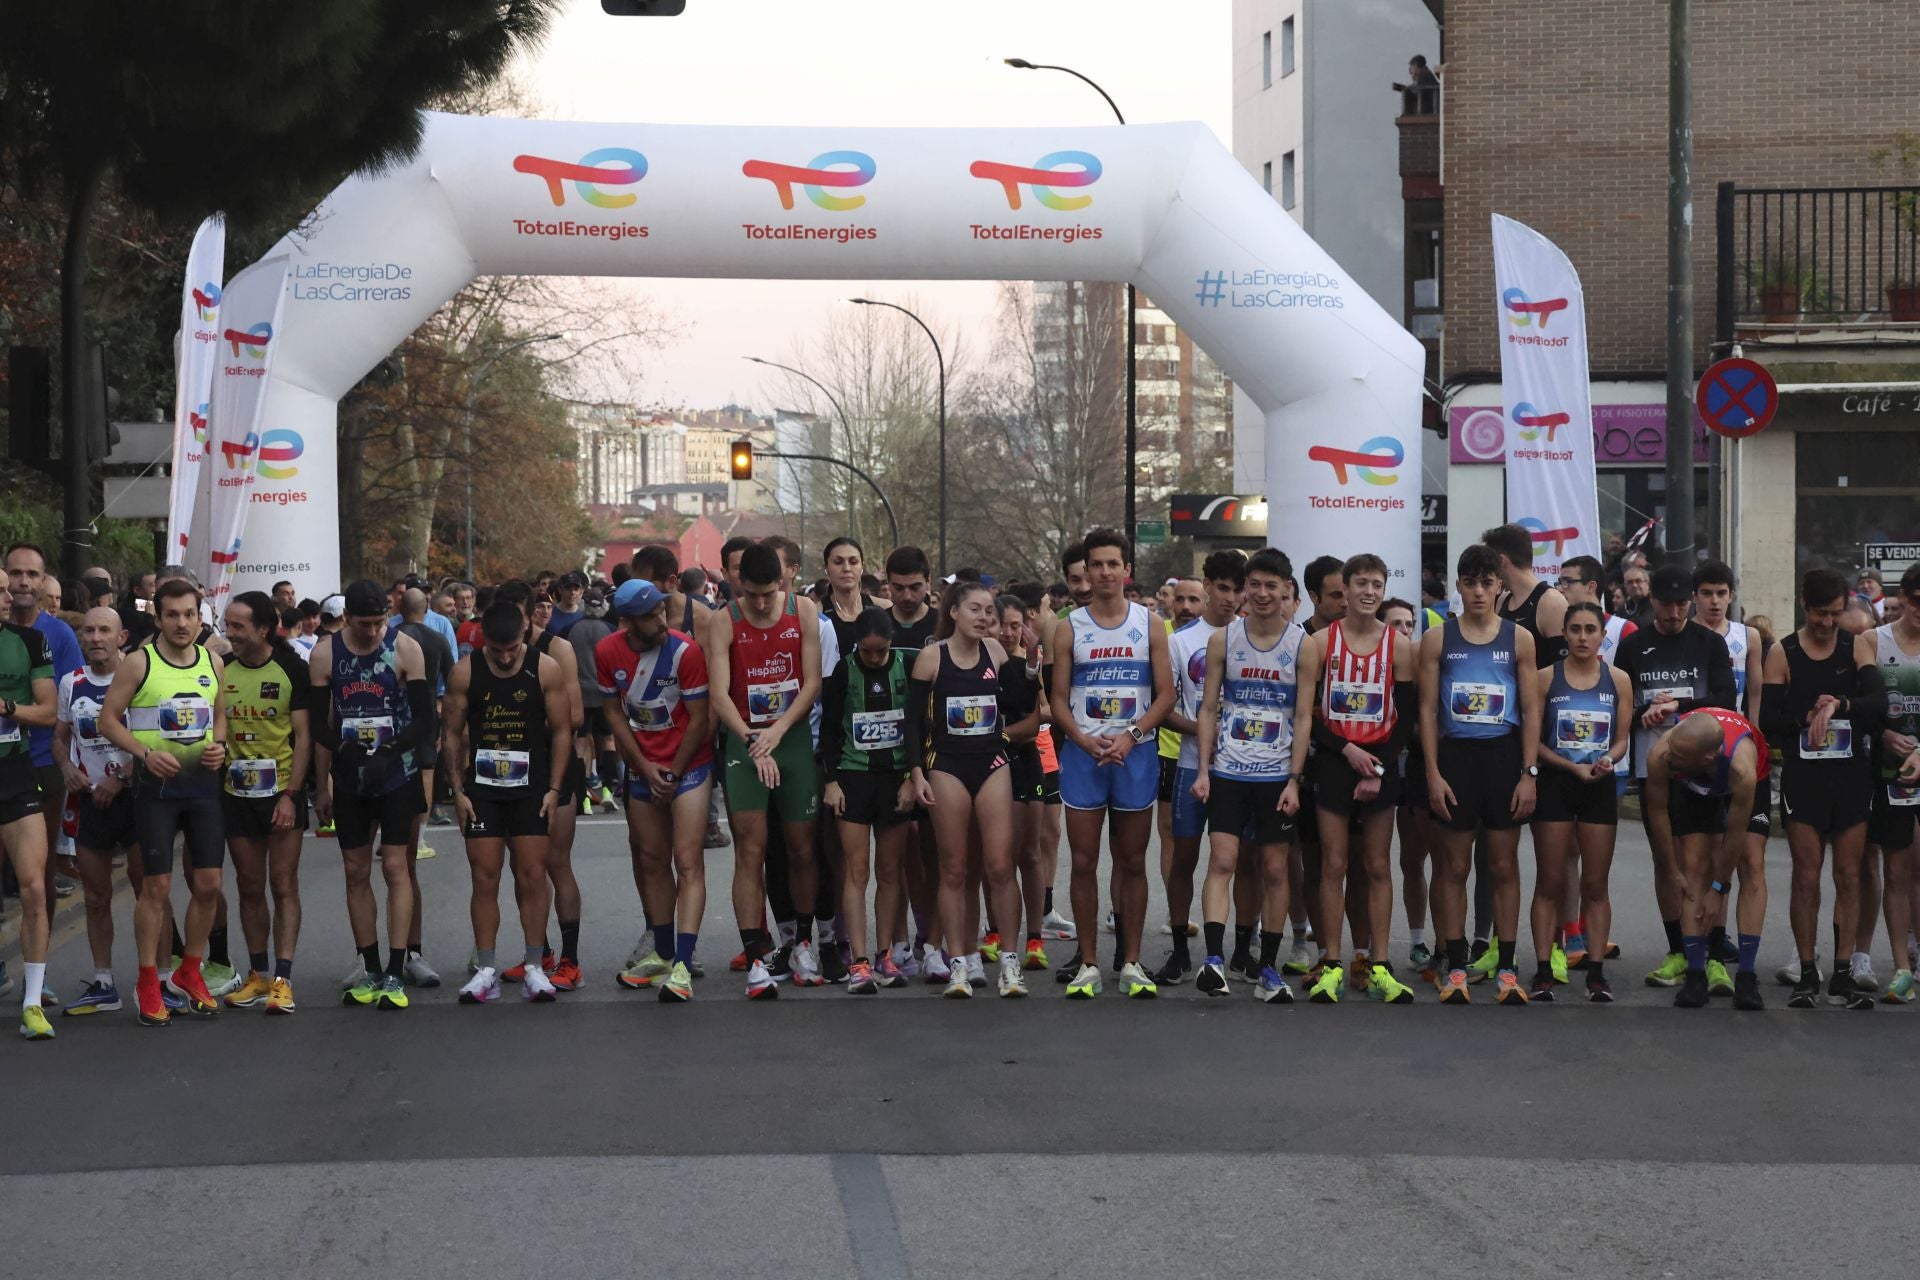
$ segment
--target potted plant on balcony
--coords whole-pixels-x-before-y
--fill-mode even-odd
[[[1920,134],[1903,130],[1896,136],[1892,146],[1871,151],[1869,158],[1875,170],[1893,172],[1907,189],[1895,192],[1890,200],[1897,236],[1905,239],[1908,248],[1903,260],[1906,277],[1896,276],[1885,286],[1890,318],[1896,322],[1920,322],[1920,244]],[[1896,238],[1896,257],[1900,253]]]
[[[1758,298],[1763,321],[1768,324],[1793,324],[1800,318],[1803,301],[1816,286],[1813,270],[1783,257],[1751,264],[1748,269],[1749,284]]]

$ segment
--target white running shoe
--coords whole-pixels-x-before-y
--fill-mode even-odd
[[[409,985],[422,988],[438,988],[441,984],[441,978],[419,952],[409,952],[404,962],[403,977]]]
[[[818,987],[826,984],[814,946],[809,942],[803,942],[792,947],[790,963],[791,979],[796,987]]]
[[[343,977],[340,982],[340,989],[344,991],[350,989],[359,983],[366,974],[364,962],[356,953],[351,969]]]
[[[998,984],[998,995],[1004,998],[1016,998],[1025,997],[1028,993],[1023,975],[1021,958],[1011,951],[1002,954]]]
[[[895,943],[891,950],[894,963],[904,977],[909,979],[920,976],[920,966],[910,942]]]
[[[1063,940],[1076,938],[1076,924],[1055,910],[1047,913],[1043,919],[1041,933],[1044,940]]]
[[[948,981],[950,974],[950,969],[947,961],[938,948],[929,943],[923,945],[920,967],[921,976],[930,985]]]
[[[1801,974],[1801,965],[1797,954],[1791,961],[1775,970],[1776,981],[1781,985],[1788,986],[1794,986],[1799,982]],[[1815,957],[1817,966],[1818,957],[1817,952]]]
[[[974,988],[983,989],[988,985],[982,958],[978,951],[970,954],[965,958],[969,984]]]
[[[968,977],[968,967],[962,958],[956,957],[949,970],[949,979],[942,994],[947,998],[970,998],[972,994],[972,987]]]
[[[1295,944],[1290,953],[1287,964],[1290,968],[1303,973],[1312,969],[1318,957],[1318,945],[1310,941],[1304,940]],[[1257,974],[1249,976],[1249,980],[1257,980]]]
[[[1874,971],[1871,956],[1861,953],[1854,956],[1851,961],[1851,972],[1854,985],[1860,991],[1878,992],[1880,985]]]
[[[549,1003],[557,1000],[558,992],[546,972],[539,965],[529,965],[526,969],[521,992],[524,1001],[531,1002]]]
[[[484,967],[477,970],[467,983],[458,990],[458,1002],[464,1004],[480,1004],[496,1002],[501,998],[501,985],[495,969]]]
[[[1112,934],[1117,932],[1117,916],[1115,912],[1110,910],[1101,923],[1101,932]]]
[[[763,962],[756,959],[749,968],[746,993],[748,999],[774,999],[778,997],[779,987]]]

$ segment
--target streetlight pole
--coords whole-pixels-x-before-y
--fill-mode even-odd
[[[1137,470],[1136,321],[1137,298],[1135,285],[1130,281],[1126,287],[1126,305],[1127,353],[1125,383],[1126,416],[1125,427],[1125,532],[1130,542],[1134,538],[1137,512]],[[1022,58],[1002,59],[1010,68],[1059,71],[1079,79],[1099,93],[1122,126],[1127,122],[1111,96],[1091,78],[1069,67],[1052,64],[1034,64]]]
[[[470,585],[474,580],[472,424],[476,392],[481,382],[496,362],[516,350],[536,343],[561,339],[561,334],[545,334],[528,337],[509,344],[496,352],[482,363],[470,381],[465,403],[463,434],[465,459],[465,509],[464,554],[465,578]]]
[[[824,384],[797,368],[752,356],[745,356],[745,360],[767,367],[776,368],[801,379],[818,389],[833,406],[841,421],[850,453],[852,440],[850,419],[840,402]],[[885,509],[893,529],[894,546],[899,543],[897,522],[894,518],[891,506],[884,494],[866,473],[846,463],[841,463],[845,468],[866,481],[878,497]],[[777,454],[762,450],[762,455],[817,461],[838,461],[831,459],[822,459],[796,454]],[[848,514],[852,525],[851,501]]]
[[[939,379],[938,426],[938,572],[943,577],[947,570],[947,512],[948,506],[947,461],[946,381],[943,352],[932,330],[913,311],[894,303],[864,298],[851,298],[850,302],[860,305],[887,307],[908,316],[926,335],[935,350]]]

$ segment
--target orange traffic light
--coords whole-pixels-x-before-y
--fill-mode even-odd
[[[753,444],[751,438],[739,438],[734,441],[731,448],[731,474],[733,481],[750,481],[753,476]]]

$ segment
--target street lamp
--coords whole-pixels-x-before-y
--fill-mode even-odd
[[[468,583],[474,582],[472,426],[475,396],[480,383],[496,362],[513,351],[537,343],[561,339],[565,335],[555,334],[544,334],[521,339],[507,345],[484,361],[470,381],[466,397],[463,434],[466,465],[464,550],[465,578]]]
[[[769,450],[760,450],[764,456],[824,462],[841,467],[867,483],[881,503],[892,532],[892,546],[900,546],[899,527],[890,501],[868,473],[843,460],[806,454],[785,454]],[[841,420],[850,453],[852,440],[850,421],[842,405],[825,385],[797,368],[752,356],[744,356],[749,362],[781,370],[809,383],[820,390],[834,407]],[[740,441],[736,441],[733,468],[737,475],[740,468],[739,453]],[[749,477],[753,452],[749,438],[746,459]]]
[[[1136,288],[1130,281],[1126,288],[1127,355],[1125,388],[1126,408],[1125,441],[1126,467],[1125,502],[1125,530],[1130,541],[1134,537],[1136,520],[1137,426],[1136,381]],[[1021,58],[1005,58],[1004,64],[1015,69],[1059,71],[1079,79],[1100,94],[1121,125],[1126,123],[1124,116],[1110,95],[1092,79],[1069,67],[1051,64],[1035,64]]]
[[[932,331],[913,311],[894,303],[863,298],[851,298],[850,302],[859,305],[880,306],[896,310],[909,317],[927,336],[935,351],[939,378],[938,422],[938,572],[943,577],[947,569],[947,471],[946,380],[943,354],[939,343]]]

